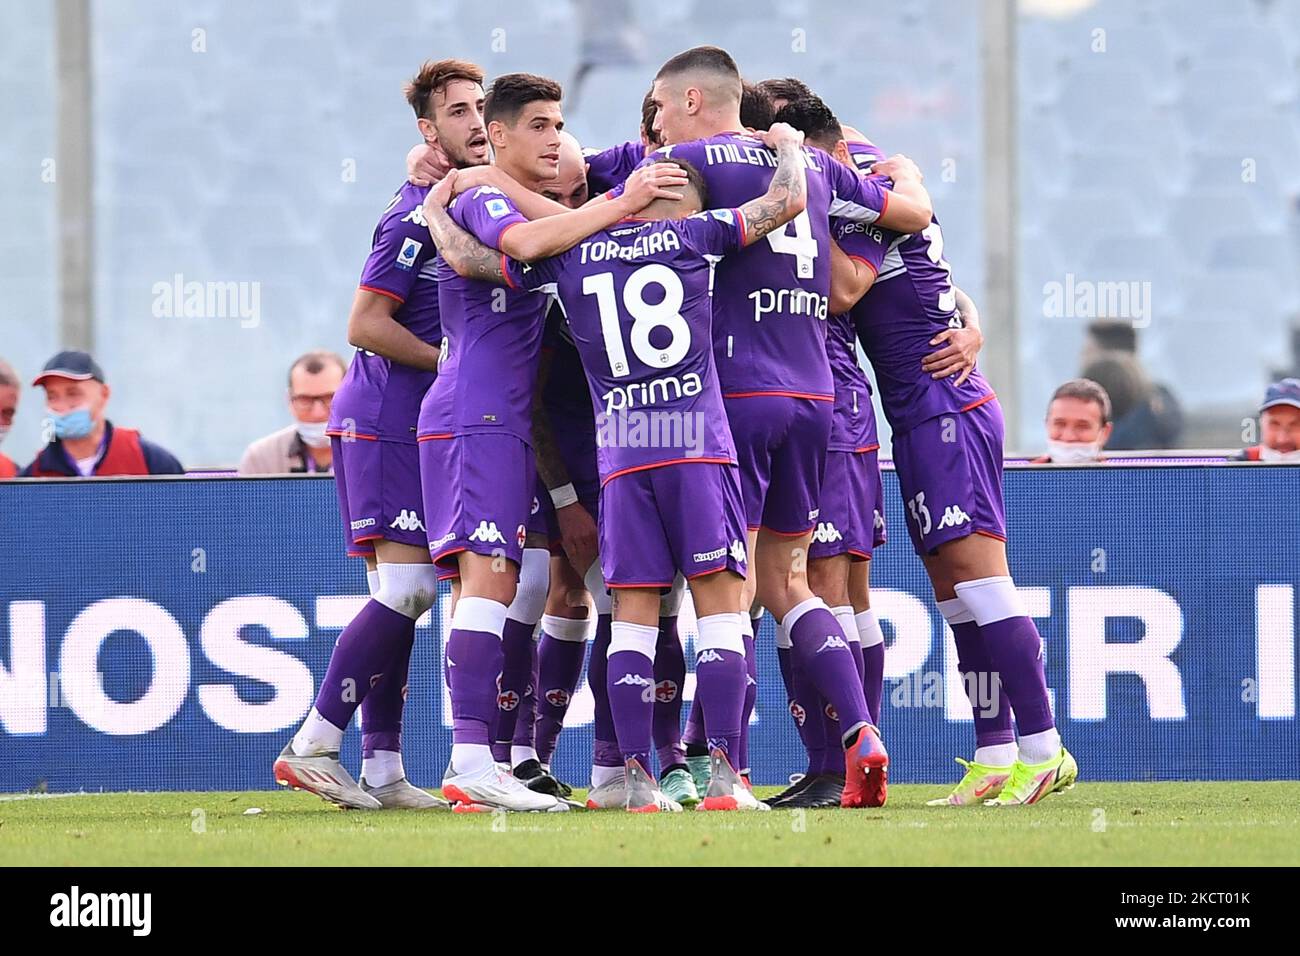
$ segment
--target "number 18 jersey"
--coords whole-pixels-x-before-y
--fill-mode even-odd
[[[596,417],[598,466],[602,484],[624,473],[682,462],[735,463],[735,452],[720,391],[712,346],[711,274],[714,260],[743,245],[745,225],[738,209],[719,209],[678,220],[625,220],[586,239],[566,253],[528,266],[509,261],[508,276],[513,284],[557,295],[582,361]]]

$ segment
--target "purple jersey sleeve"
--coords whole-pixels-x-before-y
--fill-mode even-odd
[[[588,164],[587,175],[589,188],[593,194],[603,192],[623,183],[627,177],[643,161],[645,153],[644,147],[638,139],[602,150],[584,150],[584,158]]]
[[[435,256],[436,251],[421,211],[418,205],[404,216],[391,215],[384,218],[376,230],[371,251],[363,268],[359,285],[361,289],[381,294],[405,304],[409,297],[422,267]],[[401,197],[400,192],[394,200],[394,205]]]
[[[823,154],[817,158],[822,159],[832,187],[832,194],[829,213],[832,217],[841,217],[872,224],[886,211],[889,199],[889,192],[882,177],[863,177],[848,167]]]
[[[879,275],[885,257],[889,248],[899,234],[887,229],[869,223],[854,221],[850,219],[836,219],[832,225],[832,236],[845,254],[851,258],[866,263],[875,275]]]
[[[501,190],[490,186],[480,186],[470,192],[458,196],[450,208],[450,215],[459,225],[489,247],[499,250],[501,236],[511,227],[528,221]]]
[[[684,236],[689,245],[701,254],[709,256],[723,256],[745,246],[745,224],[743,215],[739,209],[712,209],[691,216],[680,221]]]

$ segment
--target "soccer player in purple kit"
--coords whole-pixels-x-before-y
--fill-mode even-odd
[[[497,679],[503,663],[502,640],[509,607],[515,598],[536,486],[530,422],[546,299],[526,292],[499,288],[479,278],[457,276],[439,259],[438,284],[444,336],[438,376],[421,405],[418,430],[429,551],[442,574],[459,577],[460,590],[446,647],[453,720],[453,748],[443,783],[444,796],[467,809],[563,810],[568,805],[551,795],[533,791],[495,764],[490,746],[491,729],[498,707]],[[612,210],[596,206],[530,221],[498,187],[482,184],[456,197],[449,214],[481,242],[523,261],[560,253],[588,234],[634,212],[683,178],[678,171],[652,167],[630,181],[625,201]],[[496,79],[485,97],[484,118],[499,170],[529,191],[537,209],[554,206],[535,192],[556,176],[562,121],[559,84],[531,74],[508,74]],[[456,174],[445,179],[450,190]]]
[[[365,558],[371,599],[339,637],[312,711],[274,765],[276,779],[345,806],[359,808],[435,808],[447,805],[407,782],[402,764],[400,737],[408,668],[416,621],[436,600],[436,575],[429,559],[422,509],[415,429],[421,399],[435,378],[442,336],[431,244],[421,208],[427,189],[407,183],[397,191],[378,224],[349,319],[349,340],[358,350],[333,403],[328,432],[332,439],[340,509],[350,545],[348,554]],[[426,62],[404,90],[423,138],[465,165],[487,162],[488,154],[483,118],[482,70],[460,59]],[[360,786],[338,762],[338,751],[345,728],[359,704],[362,712],[363,756]]]
[[[1042,640],[1015,587],[1008,566],[1002,491],[1003,418],[993,391],[973,363],[980,335],[970,347],[956,343],[975,310],[952,284],[939,223],[935,218],[924,229],[910,233],[840,224],[834,238],[844,254],[832,290],[833,307],[851,310],[857,335],[877,377],[883,407],[893,430],[894,462],[907,512],[909,536],[930,578],[941,613],[951,626],[976,725],[976,749],[973,761],[957,760],[967,771],[948,797],[930,802],[935,805],[1026,805],[1074,786],[1078,765],[1062,744],[1054,722],[1044,673]],[[847,145],[859,167],[874,163],[880,151],[866,142]],[[990,685],[997,688],[997,699],[986,699]]]
[[[608,655],[608,686],[615,726],[626,769],[625,781],[608,786],[621,791],[630,811],[677,810],[680,806],[662,795],[648,775],[659,596],[679,571],[689,580],[699,616],[697,679],[714,761],[711,787],[700,810],[764,809],[728,760],[737,750],[745,682],[740,601],[744,563],[744,516],[739,477],[716,374],[711,337],[711,259],[756,242],[803,211],[807,197],[801,134],[782,126],[762,136],[778,153],[777,167],[764,194],[740,207],[692,215],[704,205],[706,188],[695,169],[681,202],[655,202],[638,217],[594,235],[568,253],[524,268],[518,279],[530,287],[557,290],[581,355],[597,416],[601,478],[600,536],[603,573],[615,596],[613,635]],[[447,256],[458,244],[442,231],[451,224],[430,211],[430,224]],[[645,440],[645,434],[674,437],[666,441]]]
[[[804,565],[817,515],[834,395],[823,324],[829,290],[829,221],[831,214],[906,230],[921,228],[930,218],[929,198],[906,162],[898,162],[895,189],[889,193],[878,183],[862,180],[818,150],[808,148],[808,209],[762,243],[721,262],[714,288],[714,349],[728,415],[740,462],[753,564],[743,600],[746,608],[756,600],[774,613],[798,660],[843,721],[846,780],[842,806],[879,805],[879,779],[888,759],[870,720],[857,667],[843,631],[828,607],[809,590]],[[753,136],[740,132],[741,79],[733,58],[718,47],[696,47],[672,58],[662,66],[654,82],[655,127],[668,145],[650,158],[684,158],[701,169],[714,206],[735,206],[764,190],[770,180],[774,159]]]

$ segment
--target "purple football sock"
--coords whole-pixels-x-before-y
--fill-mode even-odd
[[[639,651],[621,650],[611,655],[608,661],[607,684],[610,708],[621,755],[624,761],[637,759],[645,769],[650,767],[649,754],[651,749],[654,700],[653,661]]]
[[[699,701],[706,731],[706,742],[709,749],[722,749],[734,765],[737,760],[741,733],[741,714],[744,700],[746,667],[743,654],[726,650],[706,649],[697,656],[696,667],[697,685],[696,696]]]
[[[830,702],[838,715],[841,728],[847,732],[869,720],[863,688],[849,645],[836,618],[824,604],[817,602],[799,614],[792,627],[787,628],[793,648],[795,668],[803,670],[822,696]]]
[[[550,764],[569,704],[580,680],[587,642],[558,640],[543,633],[538,649],[537,714],[535,744],[541,763]]]
[[[1023,737],[1050,730],[1054,725],[1045,677],[1041,637],[1031,617],[1024,616],[1008,618],[978,627],[993,673],[997,675],[1013,710],[1019,736]]]
[[[976,747],[987,747],[1015,742],[1011,706],[1004,689],[996,681],[980,629],[974,621],[951,624],[958,656],[958,666],[974,715]]]
[[[607,688],[608,662],[607,658],[611,637],[612,619],[610,615],[603,614],[598,616],[591,654],[588,663],[588,683],[594,698],[594,739],[598,741],[611,742],[617,741]]]
[[[823,745],[818,773],[844,773],[844,756],[842,748],[835,746],[835,742],[842,740],[841,724],[833,707],[825,698],[818,695],[817,702],[818,709],[816,713],[809,712],[809,719],[819,718],[822,729]]]
[[[685,758],[681,734],[682,688],[685,680],[686,666],[684,651],[676,629],[677,617],[660,617],[654,664],[655,698],[652,727],[654,743],[661,770],[677,764],[683,764]]]
[[[407,690],[409,663],[415,636],[415,621],[410,621],[410,641],[405,641],[384,673],[361,703],[362,741],[362,758],[371,758],[376,750],[401,753],[401,737],[402,719]]]
[[[530,639],[529,669],[528,678],[521,701],[511,745],[518,747],[530,747],[535,749],[536,708],[539,674],[538,670],[539,664],[538,657],[539,641]]]
[[[534,626],[506,617],[501,643],[502,649],[502,668],[493,733],[492,753],[498,762],[510,763],[510,747],[531,675],[533,646],[532,635]]]
[[[825,704],[815,686],[793,656],[791,649],[779,649],[779,655],[783,652],[789,661],[789,677],[787,688],[790,712],[802,743],[808,755],[807,775],[815,775],[821,773],[826,759],[827,743],[825,736],[825,722],[821,715]],[[832,748],[831,753],[838,755],[838,750]]]
[[[503,655],[500,637],[494,633],[453,628],[448,638],[446,655],[456,676],[450,687],[453,721],[453,743],[490,745],[490,730],[497,711],[497,680],[502,668]]]
[[[749,749],[750,721],[756,701],[757,691],[757,667],[755,641],[753,635],[743,635],[746,665],[746,686],[742,705],[741,726],[737,771],[749,771]]]
[[[345,729],[358,707],[387,670],[394,668],[398,653],[413,640],[414,621],[371,598],[340,634],[315,701],[315,709],[334,726]]]
[[[700,704],[698,683],[681,740],[685,746],[704,746],[706,738],[703,715]]]
[[[879,729],[882,716],[882,711],[885,652],[885,643],[879,643],[872,646],[860,648],[863,665],[863,686],[871,723]]]

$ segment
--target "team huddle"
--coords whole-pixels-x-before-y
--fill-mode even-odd
[[[640,138],[605,150],[583,149],[564,128],[559,84],[532,74],[485,75],[466,60],[427,62],[405,90],[425,143],[407,159],[412,173],[380,218],[349,320],[349,341],[359,349],[334,400],[329,427],[348,553],[366,559],[371,598],[340,636],[310,715],[274,763],[276,780],[349,808],[563,811],[578,804],[549,766],[594,633],[586,677],[596,702],[589,808],[642,812],[884,806],[890,762],[881,734],[885,638],[869,604],[870,556],[886,537],[871,386],[857,358],[859,343],[870,363],[889,424],[910,537],[953,633],[975,720],[975,753],[943,805],[1026,805],[1073,786],[1078,769],[1053,725],[1039,635],[1009,575],[1001,489],[1002,411],[974,362],[982,339],[975,305],[952,284],[940,229],[918,168],[903,155],[888,157],[795,78],[746,83],[724,49],[697,46],[665,62],[643,102]],[[416,620],[435,603],[439,579],[451,579],[454,602],[444,648],[454,736],[440,799],[406,781],[400,731]],[[748,729],[756,696],[755,625],[771,611],[790,712],[808,756],[808,771],[782,793],[760,802],[749,784]],[[696,614],[695,695],[682,730],[686,664],[676,616],[688,587]],[[360,709],[362,770],[357,780],[338,761],[343,732]]]

